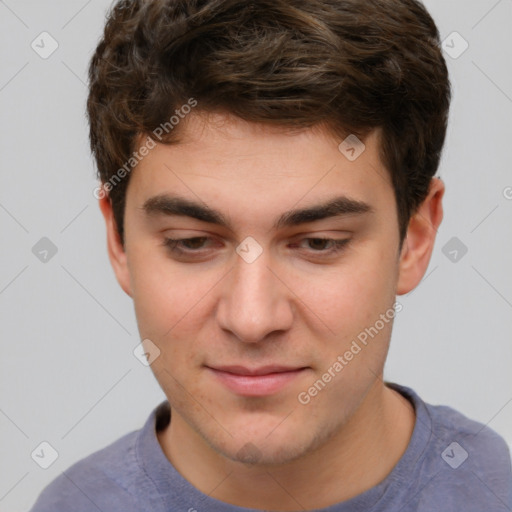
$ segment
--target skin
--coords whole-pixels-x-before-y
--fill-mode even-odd
[[[175,468],[200,491],[224,502],[244,507],[280,511],[322,508],[351,498],[383,481],[406,450],[414,427],[414,408],[404,397],[384,385],[382,374],[391,336],[392,320],[305,406],[296,399],[324,374],[365,328],[374,325],[379,316],[392,308],[397,296],[414,290],[426,272],[442,215],[443,181],[433,178],[428,196],[412,218],[400,253],[395,197],[390,178],[379,157],[380,130],[374,130],[365,141],[366,150],[352,163],[337,148],[341,141],[319,126],[294,132],[246,122],[227,114],[191,114],[183,122],[182,143],[169,146],[157,144],[132,172],[126,198],[124,248],[120,243],[108,198],[98,201],[106,222],[109,257],[122,289],[133,298],[141,339],[150,339],[161,351],[151,367],[171,406],[172,423],[157,436],[163,451]],[[306,368],[277,393],[258,397],[240,396],[226,387],[206,366],[237,364],[253,367],[274,364]],[[342,194],[370,204],[371,213],[329,218],[277,230],[271,226],[285,210],[309,206]],[[231,221],[232,230],[185,216],[147,215],[141,207],[148,198],[165,192],[179,195],[219,210]],[[210,237],[208,242],[183,247],[199,250],[200,256],[178,257],[162,244],[165,237],[177,238]],[[247,236],[253,237],[264,252],[249,264],[234,251]],[[341,252],[321,257],[332,247],[312,244],[312,238],[351,239]]]

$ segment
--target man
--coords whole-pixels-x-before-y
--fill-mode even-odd
[[[125,0],[114,5],[91,63],[88,108],[91,144],[102,185],[96,192],[106,223],[110,259],[121,288],[133,298],[143,349],[167,400],[155,409],[143,427],[72,466],[42,493],[32,511],[234,511],[238,510],[415,511],[512,511],[511,458],[504,440],[490,429],[452,409],[426,404],[412,389],[382,381],[394,318],[403,306],[395,298],[416,288],[426,271],[442,216],[443,181],[435,177],[444,141],[450,100],[450,86],[436,26],[422,4],[415,0],[257,0]]]

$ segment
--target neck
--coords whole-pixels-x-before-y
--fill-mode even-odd
[[[247,465],[233,461],[216,452],[174,412],[169,427],[158,433],[159,441],[166,456],[181,475],[202,492],[218,500],[241,507],[261,509],[282,512],[323,508],[352,498],[373,487],[386,478],[405,451],[410,440],[415,422],[415,415],[413,405],[397,392],[385,386],[378,378],[358,409],[346,425],[316,450],[294,461],[276,466]]]

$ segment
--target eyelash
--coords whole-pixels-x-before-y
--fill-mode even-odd
[[[173,253],[178,256],[192,256],[200,254],[200,250],[194,250],[192,249],[184,250],[178,247],[179,243],[195,241],[196,240],[209,240],[211,237],[194,237],[190,238],[176,239],[169,238],[165,238],[162,245],[163,245]],[[337,255],[345,249],[350,240],[351,239],[335,239],[320,237],[308,237],[301,240],[312,240],[330,243],[334,247],[330,250],[326,251],[312,250],[312,255],[324,257]]]

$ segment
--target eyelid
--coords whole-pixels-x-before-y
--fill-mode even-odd
[[[330,243],[332,248],[329,250],[318,250],[310,249],[309,254],[314,257],[325,258],[336,256],[343,252],[351,242],[352,238],[334,238],[324,235],[293,237],[297,241],[291,245],[295,245],[300,242],[311,240],[322,240],[328,243]],[[206,239],[206,241],[211,241],[215,238],[207,235],[198,235],[198,236],[175,238],[165,237],[162,243],[165,247],[178,256],[188,256],[193,258],[203,256],[207,249],[200,248],[196,250],[192,249],[182,249],[177,247],[179,243],[187,242],[192,240],[201,239]]]

